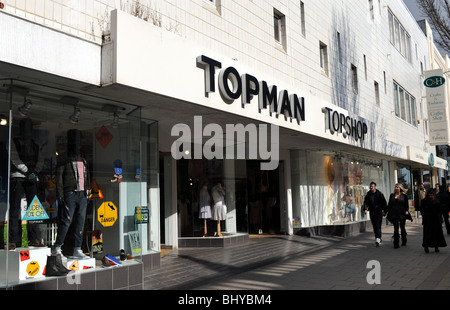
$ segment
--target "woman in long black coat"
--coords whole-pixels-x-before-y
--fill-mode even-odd
[[[409,207],[408,198],[406,194],[406,191],[401,184],[395,184],[394,192],[390,195],[388,204],[386,209],[387,211],[387,218],[394,226],[394,248],[399,248],[400,235],[401,234],[402,246],[406,245],[407,239],[407,234],[405,226],[406,222],[407,215],[409,214]],[[399,235],[399,227],[400,229],[400,233]]]
[[[446,247],[447,245],[443,233],[441,221],[442,214],[441,205],[440,201],[435,197],[435,190],[431,188],[427,192],[426,198],[423,199],[421,205],[421,209],[423,216],[423,246],[426,253],[430,252],[429,251],[429,247],[435,247],[435,252],[439,252],[439,247]]]

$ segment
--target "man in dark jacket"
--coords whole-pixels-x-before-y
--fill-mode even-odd
[[[387,204],[384,195],[380,191],[376,189],[376,183],[371,181],[370,185],[370,189],[367,193],[364,200],[365,213],[370,212],[370,216],[375,236],[375,242],[376,246],[379,246],[381,242],[381,234],[382,234],[381,230],[382,218],[385,212]]]
[[[59,206],[59,214],[60,218],[57,235],[52,254],[60,254],[63,261],[67,259],[62,253],[61,247],[64,243],[66,235],[73,220],[75,221],[74,230],[74,240],[73,257],[76,259],[83,259],[88,258],[81,250],[83,231],[88,201],[89,188],[90,184],[87,163],[82,154],[81,149],[81,131],[74,129],[70,129],[67,134],[68,142],[68,155],[59,163],[57,171],[57,193],[60,198],[61,206]]]

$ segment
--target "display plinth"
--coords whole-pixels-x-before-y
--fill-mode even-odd
[[[8,256],[8,282],[14,282],[31,278],[41,278],[46,276],[42,273],[45,271],[45,267],[47,263],[47,256],[51,255],[51,248],[44,247],[40,248],[17,248],[13,251],[0,251],[0,261],[5,262],[7,254]],[[6,272],[2,268],[0,271],[0,283],[6,283]]]
[[[68,270],[69,269],[76,271],[80,271],[88,269],[95,268],[96,262],[95,263],[95,258],[81,259],[74,259],[70,257],[68,257],[66,262],[62,262]]]

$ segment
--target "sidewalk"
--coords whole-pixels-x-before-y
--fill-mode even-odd
[[[276,236],[261,238],[250,238],[249,243],[225,248],[181,248],[173,251],[161,259],[161,268],[145,275],[143,289],[152,290],[304,290],[429,290],[433,289],[444,290],[450,289],[450,247],[441,248],[439,253],[435,253],[433,248],[427,255],[422,248],[422,224],[407,222],[408,244],[395,250],[391,241],[393,225],[383,226],[383,241],[380,247],[375,247],[373,234],[369,222],[367,232],[346,239],[334,237],[316,236],[312,237],[294,236]],[[450,245],[450,236],[444,233],[448,244]],[[379,280],[379,284],[368,284],[368,277],[370,283]]]

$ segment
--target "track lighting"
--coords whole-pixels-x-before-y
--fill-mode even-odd
[[[28,114],[32,106],[32,104],[31,100],[26,100],[28,99],[24,98],[24,102],[22,106],[18,108],[18,110],[19,114],[23,117],[26,117]]]
[[[74,111],[72,115],[69,118],[70,122],[73,124],[77,124],[79,120],[79,117],[81,113],[81,111],[77,106],[76,104],[74,107]]]
[[[6,116],[4,115],[0,115],[0,126],[6,126],[8,124],[8,120]]]
[[[117,113],[115,111],[114,114],[112,124],[111,126],[114,128],[118,128],[119,126],[119,117]]]

